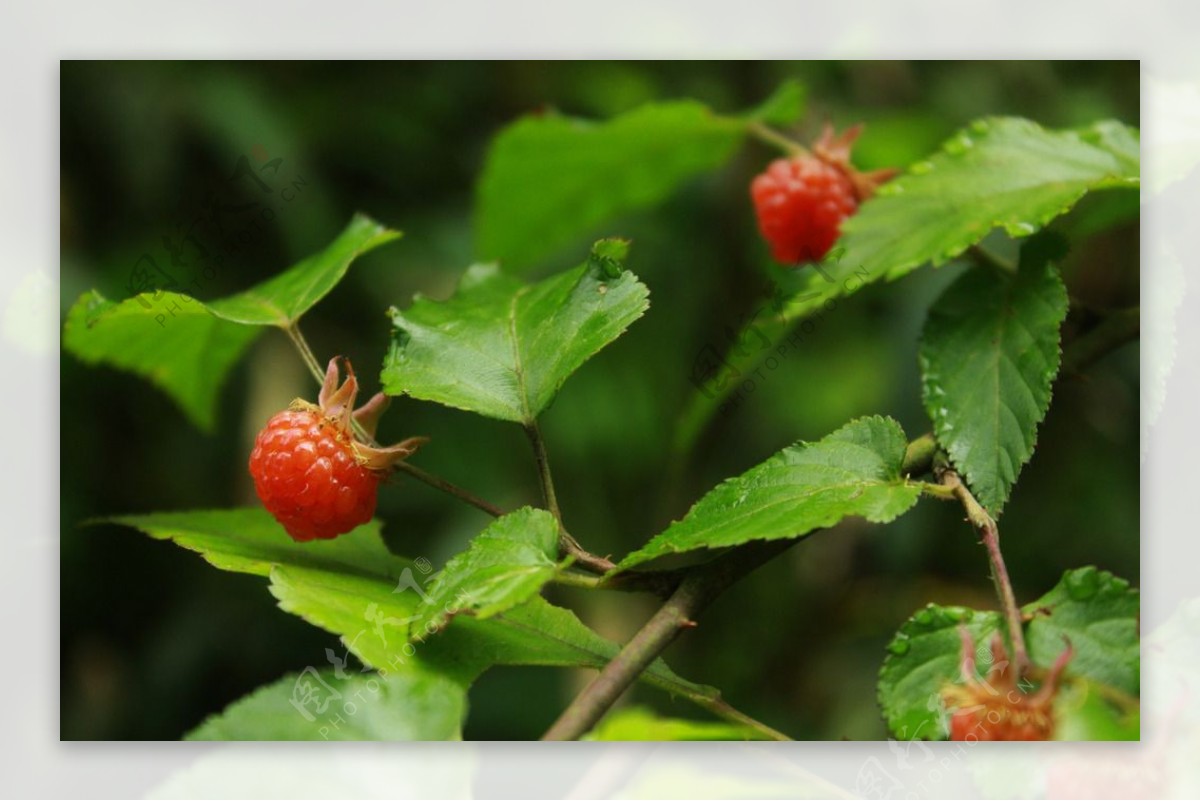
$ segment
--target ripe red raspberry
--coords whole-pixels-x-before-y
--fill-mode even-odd
[[[814,145],[812,152],[774,161],[751,182],[751,192],[760,230],[771,246],[773,258],[782,263],[792,265],[822,260],[839,236],[842,222],[856,211],[860,203],[870,196],[876,186],[892,176],[893,170],[881,170],[866,174],[857,172],[850,163],[850,148],[862,129],[856,126],[835,137],[830,127]]]
[[[963,654],[961,667],[964,683],[947,686],[942,693],[943,702],[951,713],[949,739],[955,741],[1031,741],[1052,739],[1055,732],[1054,703],[1059,677],[1074,652],[1069,645],[1059,657],[1036,692],[1029,692],[1012,669],[1000,635],[995,635],[991,643],[992,665],[983,681],[977,678],[975,670],[975,647],[969,634],[962,628]]]
[[[356,413],[352,411],[358,384],[347,361],[347,381],[338,389],[337,359],[331,360],[317,406],[298,399],[291,408],[273,416],[257,437],[248,465],[260,500],[294,540],[331,539],[369,521],[375,512],[378,485],[395,462],[413,453],[425,440],[414,437],[390,448],[380,448],[355,441],[350,422],[356,419],[371,436],[389,399],[379,393]]]
[[[751,192],[761,232],[770,244],[773,257],[781,263],[794,264],[821,260],[839,237],[841,222],[857,209],[858,203],[851,180],[843,171],[813,156],[799,156],[790,160],[780,159],[772,162],[766,171],[756,177],[751,184]]]

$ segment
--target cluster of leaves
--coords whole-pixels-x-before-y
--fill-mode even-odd
[[[219,569],[264,576],[281,608],[339,637],[366,669],[356,674],[331,654],[332,669],[285,677],[210,719],[190,736],[200,739],[452,739],[460,736],[469,685],[493,665],[603,667],[619,650],[569,612],[542,599],[541,588],[572,568],[559,556],[559,522],[547,511],[525,508],[499,517],[424,585],[411,562],[385,549],[378,520],[334,541],[294,544],[262,509],[167,513],[117,518],[117,522],[197,552]],[[598,240],[583,264],[531,284],[517,276],[551,253],[624,212],[656,204],[692,175],[721,166],[757,125],[791,123],[803,110],[800,88],[789,83],[753,113],[725,117],[691,101],[649,105],[600,124],[545,113],[515,122],[496,137],[478,188],[477,226],[480,255],[502,261],[470,267],[452,298],[439,302],[420,297],[391,313],[394,331],[380,374],[384,390],[531,427],[566,380],[649,309],[648,290],[626,267],[628,242]],[[846,225],[834,281],[802,281],[777,326],[794,323],[832,297],[957,257],[998,227],[1017,238],[1033,235],[1090,191],[1138,187],[1138,132],[1113,122],[1057,133],[1020,118],[977,121],[890,184]],[[1067,311],[1066,291],[1053,261],[1062,254],[1053,239],[1027,238],[1017,265],[965,272],[932,307],[919,349],[924,398],[937,442],[990,513],[998,516],[1032,451],[1060,364],[1060,328]],[[91,291],[77,301],[66,320],[63,347],[88,363],[103,363],[141,375],[168,393],[195,424],[211,428],[220,381],[265,325],[292,332],[302,316],[335,287],[355,257],[400,235],[361,215],[324,251],[244,293],[209,303],[167,293],[112,302]],[[906,470],[907,436],[893,419],[856,419],[815,443],[798,442],[704,495],[685,516],[617,564],[613,574],[632,571],[663,555],[733,548],[752,541],[795,539],[850,517],[886,524],[915,506],[925,486]],[[1074,737],[1128,736],[1129,706],[1087,700],[1137,695],[1137,594],[1116,578],[1085,567],[1028,608],[1032,659],[1043,668],[1053,661],[1066,633],[1079,651],[1066,672],[1091,723],[1063,728]],[[897,737],[946,735],[937,708],[927,701],[956,676],[959,624],[981,637],[1003,627],[998,613],[933,607],[917,613],[893,641],[878,687],[886,720]],[[731,715],[715,689],[683,680],[658,659],[640,679],[731,719],[718,725],[665,721],[637,709],[609,718],[590,736],[611,739],[749,737],[762,734]],[[685,448],[719,401],[697,394],[676,440]]]

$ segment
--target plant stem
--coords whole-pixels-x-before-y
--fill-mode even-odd
[[[543,740],[574,740],[591,730],[618,699],[684,629],[696,626],[694,618],[733,583],[794,544],[795,540],[749,543],[690,571],[666,602],[578,696],[544,735]]]
[[[293,343],[302,359],[319,385],[323,384],[325,372],[307,342],[299,327],[298,320],[283,329]]]
[[[1073,340],[1063,353],[1062,373],[1076,373],[1082,371],[1103,356],[1123,345],[1138,338],[1140,334],[1140,307],[1134,307],[1109,314],[1095,327]]]
[[[969,520],[976,529],[987,552],[992,569],[992,577],[1003,611],[1012,644],[1016,678],[1020,680],[1029,666],[1029,661],[1023,633],[1023,617],[1017,602],[1000,548],[998,528],[994,520],[978,502],[955,471],[947,469],[942,474],[942,483],[952,491],[965,508]]]
[[[560,551],[563,556],[573,557],[578,565],[598,574],[603,574],[615,568],[615,564],[606,558],[592,554],[582,547],[563,526],[562,514],[557,500],[544,441],[536,421],[530,421],[524,427],[533,449],[545,504],[558,523],[560,532]]]
[[[536,421],[531,421],[524,426],[527,435],[533,448],[544,500],[547,508],[562,526],[562,516],[558,504],[544,441]]]
[[[747,124],[747,130],[752,135],[765,143],[779,148],[791,156],[803,156],[809,154],[809,150],[799,143],[779,133],[763,123],[755,121]]]
[[[479,509],[484,512],[494,517],[499,517],[505,514],[504,510],[437,476],[429,473],[405,461],[401,461],[394,464],[394,469]]]

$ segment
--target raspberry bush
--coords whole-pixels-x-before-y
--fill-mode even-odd
[[[1084,374],[1095,360],[1138,335],[1137,310],[1090,311],[1078,321],[1059,265],[1067,249],[1098,228],[1071,223],[1082,200],[1139,188],[1138,130],[1114,121],[1060,131],[1014,116],[976,119],[916,163],[860,173],[851,162],[857,127],[800,145],[804,94],[790,83],[749,113],[720,114],[693,100],[648,104],[605,121],[584,123],[549,110],[517,120],[495,134],[479,179],[476,214],[478,264],[467,269],[453,292],[378,300],[364,315],[389,315],[390,338],[378,344],[380,394],[356,409],[359,381],[344,359],[319,360],[301,329],[359,256],[398,240],[400,233],[360,213],[328,247],[259,285],[211,302],[168,291],[112,301],[91,290],[66,315],[63,347],[77,358],[140,375],[168,394],[193,423],[211,429],[221,383],[260,334],[273,328],[312,376],[318,397],[255,421],[261,430],[245,455],[261,507],[125,515],[113,521],[198,552],[217,568],[263,577],[282,609],[341,639],[343,658],[298,670],[211,717],[190,735],[198,739],[454,739],[462,736],[468,690],[485,671],[503,664],[585,668],[597,673],[545,732],[546,739],[690,737],[786,739],[788,719],[755,720],[717,690],[675,674],[660,655],[692,629],[722,592],[822,529],[837,537],[842,524],[887,526],[921,503],[953,504],[965,518],[962,534],[982,544],[978,570],[994,577],[995,603],[930,604],[915,611],[881,654],[878,684],[834,688],[829,692],[876,693],[887,728],[896,739],[1119,739],[1139,736],[1138,595],[1128,582],[1094,566],[1071,569],[1041,599],[1018,599],[1000,547],[1001,522],[1063,373]],[[684,464],[737,385],[816,315],[860,290],[905,293],[900,277],[953,263],[955,274],[931,305],[920,339],[910,344],[929,426],[908,433],[885,410],[853,418],[813,442],[781,434],[770,457],[701,494],[687,511],[630,553],[611,555],[587,542],[592,523],[561,508],[552,467],[555,442],[542,428],[562,387],[645,315],[669,311],[678,296],[652,290],[633,272],[638,248],[613,227],[666,201],[699,176],[722,169],[739,153],[756,166],[731,199],[762,232],[756,258],[774,260],[769,314],[746,315],[724,345],[698,359],[670,441],[670,464]],[[510,477],[539,487],[539,504],[498,503],[457,484],[451,472],[474,457],[471,441],[425,440],[420,430],[388,448],[374,439],[388,399],[410,398],[519,428],[530,447],[530,475]],[[378,494],[411,492],[417,481],[494,518],[429,579],[430,565],[380,533],[414,523],[375,518]],[[562,585],[574,592],[646,594],[658,609],[628,642],[609,641],[577,616]],[[643,709],[613,709],[636,682],[694,704],[708,720],[670,720]],[[329,706],[371,684],[376,712],[336,725]],[[664,379],[646,374],[603,397],[630,399]],[[534,269],[572,247],[574,267],[546,274]],[[609,236],[584,249],[578,242],[600,228]]]

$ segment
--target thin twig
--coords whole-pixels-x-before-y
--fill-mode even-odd
[[[394,464],[394,469],[462,501],[494,517],[499,517],[505,514],[504,510],[474,495],[468,491],[423,470],[405,461],[401,461]]]
[[[298,320],[282,329],[293,343],[302,359],[319,385],[323,384],[325,373],[299,328]]]
[[[1021,678],[1030,665],[1023,633],[1023,620],[1000,548],[998,528],[994,520],[978,502],[956,472],[949,468],[942,473],[941,482],[952,491],[966,510],[968,519],[976,529],[987,552],[992,569],[992,576],[1008,627],[1012,646],[1017,679]]]
[[[659,610],[574,700],[541,739],[547,740],[574,740],[591,730],[620,697],[684,629],[696,626],[694,618],[733,583],[794,544],[795,540],[753,542],[739,547],[705,565],[693,569]]]
[[[809,154],[809,150],[799,143],[779,133],[763,123],[757,121],[753,121],[747,124],[747,130],[752,135],[765,143],[779,148],[791,156],[803,156]]]

